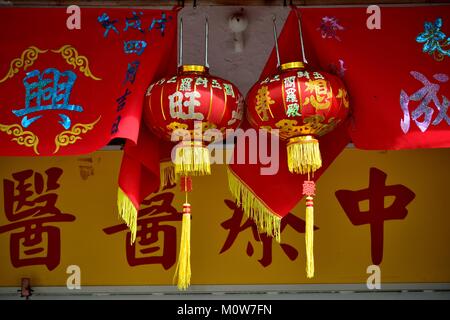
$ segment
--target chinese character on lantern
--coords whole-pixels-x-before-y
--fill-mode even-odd
[[[415,197],[415,193],[403,185],[399,184],[386,186],[387,174],[376,168],[370,168],[369,188],[356,191],[346,190],[338,190],[335,194],[340,204],[353,225],[360,225],[369,224],[371,233],[371,252],[373,264],[378,265],[382,262],[383,255],[384,223],[387,220],[401,220],[405,219],[408,213],[407,206]],[[369,203],[369,208],[367,212],[362,212],[358,204],[367,199]],[[395,197],[394,202],[389,206],[385,208],[385,198],[391,196]]]
[[[128,264],[131,266],[151,264],[161,264],[166,270],[172,267],[176,261],[177,233],[177,229],[173,222],[177,222],[182,220],[182,214],[173,207],[172,202],[174,198],[174,194],[170,192],[165,192],[153,196],[143,201],[141,208],[138,213],[137,225],[136,242],[131,245],[131,232],[128,231],[125,239],[126,253]],[[107,235],[129,230],[125,223],[118,225],[105,228],[103,230]]]
[[[311,93],[311,96],[306,97],[303,104],[305,105],[310,104],[318,110],[327,109],[331,106],[331,102],[332,92],[328,87],[328,83],[327,82],[320,73],[315,72],[313,73],[315,80],[310,80],[305,82],[306,88],[305,93]]]
[[[256,98],[257,102],[256,103],[256,111],[258,115],[262,121],[268,121],[269,119],[269,112],[271,116],[273,119],[273,115],[270,106],[276,102],[270,97],[270,93],[267,86],[262,86],[258,91]]]
[[[232,200],[224,200],[225,204],[233,211],[232,217],[221,224],[222,228],[228,231],[228,235],[220,252],[221,254],[229,250],[234,243],[240,233],[248,229],[252,230],[253,239],[257,242],[262,242],[262,257],[257,261],[264,267],[269,266],[272,262],[272,246],[273,238],[263,233],[259,233],[256,225],[252,219],[248,218],[243,222],[243,212]],[[305,233],[305,222],[291,213],[290,213],[281,220],[281,232],[288,226],[289,226],[299,233]],[[298,250],[286,243],[280,243],[281,248],[289,259],[292,261],[296,260],[298,256]],[[246,252],[249,257],[252,257],[254,253],[254,248],[252,243],[249,240],[247,244]]]
[[[188,120],[186,119],[203,120],[205,116],[201,113],[195,111],[196,107],[200,107],[200,101],[198,100],[201,96],[198,91],[186,92],[185,91],[184,96],[188,99],[183,102],[183,93],[177,90],[176,92],[168,97],[170,110],[170,115],[172,119],[179,119]]]
[[[54,223],[75,221],[75,216],[61,211],[56,205],[58,197],[56,191],[60,186],[58,181],[64,171],[60,168],[52,167],[45,171],[45,175],[31,170],[25,170],[12,174],[12,179],[3,179],[5,217],[11,223],[0,226],[0,234],[12,231],[10,235],[10,255],[12,266],[17,267],[36,265],[46,265],[49,271],[54,269],[60,264],[60,229]]]

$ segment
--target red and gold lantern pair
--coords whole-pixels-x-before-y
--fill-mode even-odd
[[[186,193],[186,199],[183,205],[182,231],[181,235],[179,257],[176,269],[176,277],[178,274],[178,289],[185,290],[190,284],[191,271],[190,258],[190,231],[191,209],[187,195],[192,189],[191,176],[206,175],[211,174],[210,163],[210,155],[207,144],[213,141],[217,142],[224,138],[227,129],[236,129],[240,124],[243,116],[244,100],[237,87],[227,81],[209,74],[207,58],[208,40],[208,23],[206,19],[205,30],[206,35],[205,48],[205,65],[182,65],[182,21],[180,20],[180,42],[179,65],[177,74],[162,79],[150,85],[146,94],[144,112],[145,124],[160,138],[169,141],[177,141],[174,151],[175,156],[173,160],[175,173],[180,179],[181,190]]]
[[[341,80],[337,76],[321,71],[316,71],[308,67],[305,59],[300,20],[299,29],[303,60],[281,64],[278,51],[276,27],[274,22],[274,34],[278,65],[278,72],[255,84],[250,90],[247,96],[247,118],[253,127],[267,130],[273,133],[277,132],[281,140],[287,141],[287,161],[290,172],[297,174],[306,174],[308,179],[303,186],[303,193],[306,197],[306,248],[307,256],[306,271],[308,279],[314,276],[313,241],[313,197],[315,193],[315,184],[312,179],[314,172],[322,166],[322,161],[319,146],[318,138],[333,130],[336,126],[346,118],[349,112],[349,103],[347,91]]]

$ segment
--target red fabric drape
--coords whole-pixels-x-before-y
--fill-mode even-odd
[[[142,103],[145,90],[153,78],[167,71],[166,67],[175,63],[171,58],[176,50],[177,10],[116,9],[104,8],[82,8],[80,18],[80,29],[70,30],[67,26],[75,17],[67,13],[65,8],[1,8],[0,13],[0,38],[2,48],[0,52],[0,155],[20,156],[85,154],[99,149],[115,138],[125,138],[137,143],[142,113]]]

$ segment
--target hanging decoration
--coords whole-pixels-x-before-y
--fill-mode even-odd
[[[148,80],[158,76],[160,69],[166,69],[166,62],[176,44],[176,31],[177,9],[167,10],[157,10],[141,9],[139,16],[132,16],[130,9],[100,8],[83,8],[83,27],[75,31],[65,26],[67,14],[62,8],[0,8],[0,36],[2,49],[0,53],[0,156],[58,156],[90,153],[103,147],[111,140],[121,138],[136,142],[140,125],[135,121],[142,116],[142,95],[148,85]],[[124,50],[124,43],[141,43],[140,51]],[[156,27],[163,28],[166,33],[162,33]]]
[[[205,65],[182,65],[182,19],[180,25],[180,47],[178,73],[160,80],[150,85],[146,93],[144,109],[144,120],[147,126],[155,135],[164,140],[178,142],[174,147],[173,158],[175,175],[180,178],[181,190],[187,194],[183,208],[183,215],[182,232],[179,257],[176,272],[178,276],[178,288],[183,291],[189,286],[191,274],[190,267],[190,223],[191,207],[188,201],[188,192],[192,191],[192,176],[210,175],[211,171],[210,164],[210,153],[207,145],[212,142],[216,143],[222,140],[225,136],[227,129],[235,129],[240,125],[243,115],[244,99],[236,86],[226,80],[210,75],[207,57],[208,47],[208,20],[205,24]]]
[[[314,172],[322,166],[322,160],[319,148],[318,138],[330,132],[349,115],[349,102],[347,92],[342,82],[337,76],[321,71],[317,71],[309,67],[305,58],[300,20],[298,21],[303,60],[280,64],[278,49],[276,28],[274,19],[273,23],[278,72],[255,84],[250,90],[247,96],[248,111],[247,118],[252,127],[268,130],[287,143],[287,156],[288,168],[291,173],[307,175],[308,179],[303,185],[303,193],[306,197],[306,239],[307,265],[306,270],[308,279],[314,276],[313,241],[313,198],[315,194]]]

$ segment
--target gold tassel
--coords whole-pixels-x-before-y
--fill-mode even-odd
[[[191,218],[191,208],[189,203],[185,203],[183,206],[182,229],[180,242],[179,255],[174,277],[174,281],[177,276],[178,276],[177,286],[179,290],[186,290],[190,285],[191,274],[190,251],[190,240]]]
[[[229,168],[228,170],[228,178],[229,188],[232,195],[236,200],[237,206],[241,207],[245,215],[253,220],[257,226],[259,230],[275,238],[278,243],[281,240],[280,231],[281,218],[273,212],[255,195],[249,189]]]
[[[314,278],[314,255],[313,251],[314,229],[314,216],[313,197],[309,196],[306,199],[306,225],[305,229],[306,255],[306,270],[307,278]]]
[[[319,146],[318,140],[309,135],[307,136],[303,136],[292,138],[288,141],[287,147],[288,167],[290,172],[298,174],[304,174],[311,173],[319,169],[322,165],[322,161]]]
[[[130,230],[131,234],[131,244],[135,243],[137,228],[137,210],[134,206],[132,202],[120,187],[118,189],[118,209],[119,215],[125,222]]]
[[[191,142],[182,142],[181,146],[177,146],[176,152],[175,167],[175,174],[182,176],[192,176],[207,175],[211,174],[210,163],[210,159],[209,150],[203,145],[201,141],[195,141]]]

